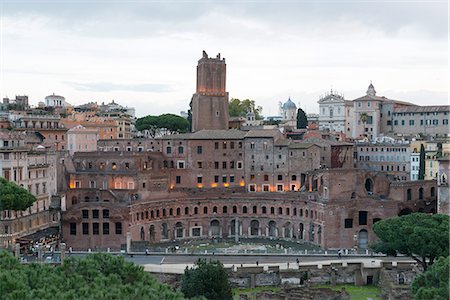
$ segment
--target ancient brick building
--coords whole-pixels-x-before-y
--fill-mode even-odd
[[[194,132],[203,129],[228,129],[228,94],[226,91],[226,68],[225,59],[218,54],[216,58],[210,58],[203,50],[203,57],[198,61],[197,72],[197,87],[196,92],[193,96],[191,101],[192,123],[192,131]]]

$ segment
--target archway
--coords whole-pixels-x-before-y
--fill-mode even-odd
[[[367,230],[363,229],[359,231],[358,236],[358,249],[367,249],[368,245],[368,234]]]
[[[251,230],[250,228],[250,235],[253,236],[258,236],[259,234],[259,221],[255,220],[252,220],[250,226]]]
[[[288,222],[283,226],[284,230],[284,237],[287,238],[291,238],[292,236],[292,224],[289,222]]]
[[[270,221],[269,224],[268,229],[269,227],[269,233],[268,231],[269,237],[275,237],[277,236],[277,232],[276,223],[275,221]]]
[[[304,239],[304,225],[305,224],[301,223],[299,225],[299,239]]]
[[[149,232],[149,240],[150,242],[154,242],[155,240],[155,235],[156,235],[155,231],[155,227],[154,225],[150,225]]]
[[[368,178],[365,181],[365,187],[366,191],[370,194],[373,194],[373,183],[372,179]]]
[[[423,200],[424,196],[424,190],[421,186],[421,188],[419,188],[419,200]]]
[[[175,226],[175,237],[178,238],[183,238],[184,236],[184,231],[183,224],[181,222],[177,222]]]
[[[167,223],[163,223],[161,227],[161,238],[164,239],[169,239],[169,232]]]
[[[141,227],[140,232],[140,237],[141,241],[144,241],[145,239],[145,232],[143,227]]]
[[[221,231],[220,228],[220,222],[217,220],[212,220],[210,223],[210,235],[213,236],[220,236]]]

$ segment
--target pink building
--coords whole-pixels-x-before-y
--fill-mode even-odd
[[[68,142],[68,148],[71,155],[75,152],[88,152],[97,151],[97,142],[99,139],[98,129],[88,128],[81,126],[83,125],[79,125],[72,128],[67,132]]]

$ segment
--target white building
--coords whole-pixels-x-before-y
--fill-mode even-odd
[[[346,134],[350,134],[350,120],[348,125],[346,120],[351,116],[353,103],[344,99],[343,95],[339,94],[332,90],[324,96],[320,98],[318,102],[320,111],[319,114],[319,129],[328,131],[345,133]]]
[[[419,171],[420,165],[420,153],[418,152],[414,152],[410,154],[410,180],[415,181],[413,180],[418,180]]]
[[[63,96],[55,95],[53,92],[53,94],[46,97],[45,98],[45,106],[50,107],[65,107],[69,105],[66,102],[64,97]]]

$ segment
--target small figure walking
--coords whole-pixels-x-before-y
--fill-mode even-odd
[[[256,266],[260,265],[259,264],[258,260],[257,262],[256,260]]]
[[[342,255],[342,251],[340,248],[338,251],[338,256],[340,259]]]
[[[300,262],[298,257],[296,260],[297,265],[299,265],[299,261]]]

